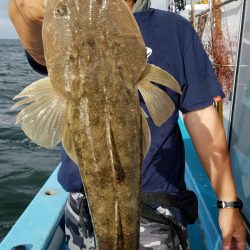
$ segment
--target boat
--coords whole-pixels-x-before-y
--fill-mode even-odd
[[[53,250],[61,250],[66,249],[65,240],[65,236],[63,232],[63,220],[64,208],[67,198],[67,192],[65,192],[57,181],[57,174],[59,165],[32,201],[28,207],[12,228],[8,234],[3,240],[0,245],[0,250],[40,250],[44,249]],[[179,122],[187,150],[187,156],[186,176],[187,186],[198,193],[199,205],[199,219],[194,225],[190,225],[188,229],[190,237],[191,249],[203,250],[208,249],[220,249],[221,244],[221,240],[217,223],[217,208],[215,207],[216,199],[212,192],[208,179],[197,157],[189,136],[181,119],[180,118]],[[199,183],[194,180],[200,179]]]
[[[222,85],[226,93],[224,103],[220,100],[215,101],[215,105],[224,124],[228,141],[228,145],[232,159],[234,175],[236,182],[237,191],[244,204],[242,212],[248,235],[247,249],[250,249],[250,150],[250,55],[250,22],[248,18],[250,11],[250,3],[246,0],[202,0],[197,4],[191,3],[188,7],[183,0],[167,0],[166,6],[169,11],[178,12],[191,21],[199,34],[204,44],[209,43],[209,39],[217,39],[222,38],[211,33],[211,21],[205,16],[214,15],[213,9],[220,9],[220,16],[214,16],[214,24],[223,34],[223,42],[221,46],[224,50],[219,52],[224,52],[223,62],[216,61],[212,53],[217,51],[208,51],[212,62],[218,74],[220,80],[223,74],[229,77]],[[0,244],[0,250],[40,250],[44,249],[53,250],[61,250],[66,249],[63,221],[64,209],[68,194],[62,188],[57,181],[57,174],[60,164],[47,181],[7,235]],[[208,178],[198,158],[191,140],[181,117],[179,123],[184,141],[186,157],[186,169],[185,176],[187,188],[194,191],[197,195],[199,206],[199,216],[195,224],[188,226],[191,250],[219,250],[222,246],[222,242],[219,225],[217,220],[218,212],[216,205],[216,197]]]
[[[44,249],[51,250],[66,250],[65,237],[63,230],[63,220],[64,208],[67,198],[67,192],[65,192],[57,181],[58,166],[19,219],[7,235],[0,244],[0,250],[40,250]],[[213,191],[208,178],[198,158],[193,145],[182,119],[180,117],[179,123],[182,133],[186,150],[186,172],[185,176],[187,187],[195,192],[198,198],[199,208],[199,216],[195,224],[187,226],[190,239],[190,244],[191,250],[221,250],[221,239],[219,226],[217,220],[218,214],[218,210],[216,206],[216,197]],[[250,249],[249,242],[247,248]]]

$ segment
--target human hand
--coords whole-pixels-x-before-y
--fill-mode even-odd
[[[225,208],[219,210],[219,223],[222,233],[223,246],[222,247],[223,250],[245,250],[246,248],[246,231],[239,209],[231,208]]]
[[[44,56],[42,40],[42,25],[45,9],[44,0],[9,0],[9,15],[12,22],[15,27],[20,39],[23,46],[34,59],[40,64],[45,65],[45,61]]]

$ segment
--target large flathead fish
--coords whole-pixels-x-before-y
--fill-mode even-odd
[[[17,116],[17,123],[22,123],[22,128],[28,137],[37,144],[50,148],[61,142],[68,154],[78,165],[92,216],[97,247],[100,250],[133,250],[138,249],[140,212],[140,189],[141,167],[143,159],[150,145],[150,132],[144,111],[140,109],[138,89],[144,99],[149,113],[158,127],[171,115],[174,105],[168,95],[150,81],[164,85],[180,93],[179,85],[173,77],[156,66],[147,64],[146,51],[144,43],[138,27],[129,9],[123,0],[49,0],[47,3],[43,29],[43,37],[45,56],[49,77],[38,81],[25,88],[16,98],[23,98],[13,106],[27,105]]]

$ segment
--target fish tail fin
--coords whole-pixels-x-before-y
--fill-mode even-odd
[[[22,129],[25,133],[32,141],[41,146],[49,148],[53,147],[59,143],[62,139],[63,132],[66,118],[67,108],[67,103],[65,99],[57,94],[53,89],[49,78],[45,78],[35,82],[28,86],[21,92],[13,98],[15,100],[19,98],[23,99],[19,101],[11,108],[13,109],[21,106],[27,104],[18,114],[16,120],[16,124],[21,124]]]
[[[167,93],[152,83],[151,82],[155,82],[171,89],[180,94],[181,94],[181,90],[179,85],[176,79],[167,72],[156,66],[148,63],[138,84],[138,88],[146,104],[148,110],[156,126],[161,126],[170,116],[174,112],[175,106],[172,100]]]

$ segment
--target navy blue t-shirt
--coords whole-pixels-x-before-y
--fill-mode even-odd
[[[151,132],[151,144],[150,149],[143,163],[142,180],[142,191],[151,192],[166,192],[172,194],[176,194],[180,191],[186,189],[184,178],[184,170],[185,164],[184,147],[182,138],[178,123],[179,110],[184,113],[204,108],[213,104],[213,97],[218,96],[223,96],[223,94],[207,56],[199,39],[195,31],[189,22],[182,17],[174,13],[152,9],[148,11],[134,14],[142,34],[148,51],[148,62],[156,65],[167,71],[175,77],[181,86],[182,92],[182,96],[176,93],[163,86],[159,86],[170,95],[176,106],[174,113],[161,127],[156,127],[149,115],[148,120]],[[58,180],[65,190],[71,192],[77,192],[82,190],[82,184],[78,168],[70,159],[62,148],[61,157],[62,164],[58,174]],[[141,98],[141,105],[148,112],[144,102]]]

